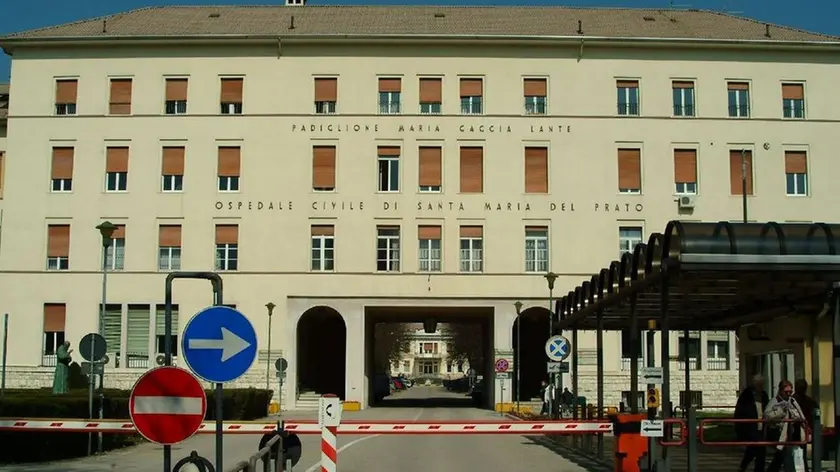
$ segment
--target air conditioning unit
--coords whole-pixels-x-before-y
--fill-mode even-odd
[[[679,208],[682,209],[694,209],[696,202],[696,196],[692,195],[683,195],[678,198]]]

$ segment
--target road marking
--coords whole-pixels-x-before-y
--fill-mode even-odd
[[[203,413],[203,399],[196,397],[153,396],[139,396],[134,398],[134,405],[133,409],[135,414],[155,414],[186,415],[199,415]]]
[[[380,434],[375,435],[365,436],[354,440],[350,442],[339,448],[336,452],[337,455],[352,446],[367,440],[375,438],[381,436]],[[319,470],[321,466],[320,461],[307,469],[305,472],[315,472]],[[412,423],[418,421],[422,415],[425,410],[421,408],[419,413],[412,419]]]

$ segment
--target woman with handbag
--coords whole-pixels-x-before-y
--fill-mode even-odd
[[[779,393],[768,403],[765,413],[765,419],[775,423],[770,424],[768,440],[782,443],[798,441],[804,438],[805,431],[803,427],[805,416],[798,402],[793,397],[794,388],[790,381],[784,380],[779,383]],[[775,447],[775,452],[766,472],[779,472],[783,466],[786,472],[805,472],[804,459],[801,446],[780,444]]]

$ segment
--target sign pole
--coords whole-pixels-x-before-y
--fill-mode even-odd
[[[0,399],[3,399],[5,394],[6,380],[7,351],[8,343],[8,336],[9,314],[5,312],[4,317],[3,344],[2,353],[2,378],[0,381]]]

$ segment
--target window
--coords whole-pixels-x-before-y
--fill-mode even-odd
[[[165,304],[159,304],[156,306],[155,327],[155,336],[156,354],[165,354]],[[171,306],[172,319],[171,324],[171,347],[173,356],[178,356],[179,311],[179,305],[173,303]]]
[[[377,148],[378,176],[378,191],[383,192],[399,192],[400,162],[400,148],[391,146],[380,146]]]
[[[104,324],[102,328],[102,333],[106,343],[106,351],[114,361],[116,366],[119,367],[120,354],[122,351],[122,305],[118,304],[106,304],[104,312]],[[102,305],[98,304],[98,310],[102,310]]]
[[[621,357],[624,359],[632,359],[634,350],[639,363],[641,365],[643,361],[643,356],[642,345],[643,337],[640,332],[636,335],[635,344],[633,341],[630,330],[627,329],[620,332],[621,340]]]
[[[74,162],[74,148],[70,147],[53,147],[52,152],[51,179],[51,192],[69,192],[73,189],[72,185]]]
[[[680,117],[691,117],[695,116],[695,95],[694,82],[688,81],[672,81],[673,107],[673,116]]]
[[[483,272],[483,227],[479,226],[460,226],[460,268],[461,272]]]
[[[243,110],[243,78],[221,78],[220,109],[221,114],[242,114]]]
[[[65,342],[66,308],[66,304],[50,303],[45,303],[43,307],[43,348],[42,365],[47,366],[54,366],[56,363],[56,358],[57,348]]]
[[[703,391],[693,390],[689,391],[688,399],[690,403],[686,404],[686,390],[680,390],[679,397],[680,407],[684,409],[692,406],[698,409],[702,409],[703,405]]]
[[[548,231],[548,227],[525,226],[525,272],[548,272],[549,268]]]
[[[483,148],[479,147],[460,147],[460,193],[483,193]]]
[[[335,250],[334,245],[334,226],[330,225],[313,225],[311,228],[311,271],[334,271]]]
[[[401,92],[401,78],[379,78],[378,82],[379,100],[379,114],[400,114]]]
[[[628,194],[641,194],[641,149],[618,149],[618,181],[619,193]]]
[[[442,110],[442,79],[438,78],[420,78],[419,83],[420,109],[420,114],[440,114]]]
[[[442,230],[441,226],[418,226],[419,254],[419,272],[440,272],[442,269]]]
[[[641,227],[633,227],[623,226],[619,228],[619,261],[624,253],[633,253],[635,246],[643,242],[643,231]]]
[[[808,191],[807,183],[807,153],[803,151],[785,151],[786,192],[788,196],[802,196],[807,195]]]
[[[56,81],[55,114],[61,116],[76,115],[77,111],[77,97],[78,83],[77,79],[61,79]]]
[[[524,152],[525,170],[525,193],[531,193],[544,194],[548,193],[548,149],[544,147],[526,147]]]
[[[460,85],[461,114],[483,114],[483,80],[479,78],[460,78]]]
[[[122,192],[127,191],[127,179],[129,160],[129,147],[106,147],[106,191],[111,192]]]
[[[746,195],[753,195],[753,185],[752,152],[749,150],[730,150],[730,179],[731,195],[743,195],[743,188],[746,187]]]
[[[709,332],[707,336],[711,337],[720,333],[720,336],[714,336],[722,339],[707,340],[707,370],[729,370],[729,351],[728,332]]]
[[[336,185],[336,146],[313,146],[313,180],[312,185],[314,191],[319,191],[328,192],[335,191]]]
[[[407,373],[411,371],[410,366],[410,361],[404,361],[403,364],[403,371]]]
[[[525,114],[530,115],[543,115],[547,113],[547,80],[543,78],[526,78],[524,81],[524,106]]]
[[[678,339],[679,353],[679,358],[678,356],[680,370],[686,370],[686,365],[691,370],[700,370],[700,349],[701,343],[699,332],[690,332],[688,337],[686,337],[681,334]]]
[[[106,250],[105,260],[103,262],[103,270],[113,271],[124,270],[125,250],[125,225],[116,225],[116,228],[112,235],[111,243]]]
[[[387,226],[377,226],[377,271],[382,272],[398,272],[400,269],[400,231],[399,227]]]
[[[150,319],[150,305],[131,304],[127,306],[126,323],[126,366],[129,368],[149,368]]]
[[[419,147],[419,192],[430,193],[439,193],[442,189],[442,147]]]
[[[187,114],[187,103],[188,79],[184,78],[166,78],[165,103],[165,114],[170,115],[183,114]]]
[[[221,192],[239,192],[240,186],[241,148],[237,147],[218,147],[218,190]]]
[[[162,271],[176,271],[181,269],[181,256],[182,234],[182,229],[180,225],[161,225],[159,228],[159,242],[158,269]]]
[[[798,83],[787,83],[782,85],[782,94],[783,116],[786,118],[803,119],[805,114],[804,105],[804,84]]]
[[[675,188],[676,194],[681,195],[692,195],[697,193],[697,152],[693,149],[674,149]]]
[[[238,225],[216,225],[216,258],[215,269],[219,271],[234,271],[238,269]]]
[[[132,79],[128,78],[111,78],[110,83],[109,115],[131,115],[132,90]]]
[[[70,225],[48,225],[47,264],[47,270],[69,270],[70,231]]]
[[[162,152],[162,192],[179,192],[183,191],[183,184],[185,161],[185,147],[163,147]]]
[[[636,116],[640,115],[639,80],[619,80],[616,82],[617,94],[618,115],[623,116]]]
[[[749,83],[743,82],[730,82],[727,84],[728,94],[728,103],[729,117],[747,118],[750,116],[749,103]]]
[[[336,113],[337,105],[337,94],[338,78],[316,78],[314,81],[314,102],[316,114],[332,114]]]

